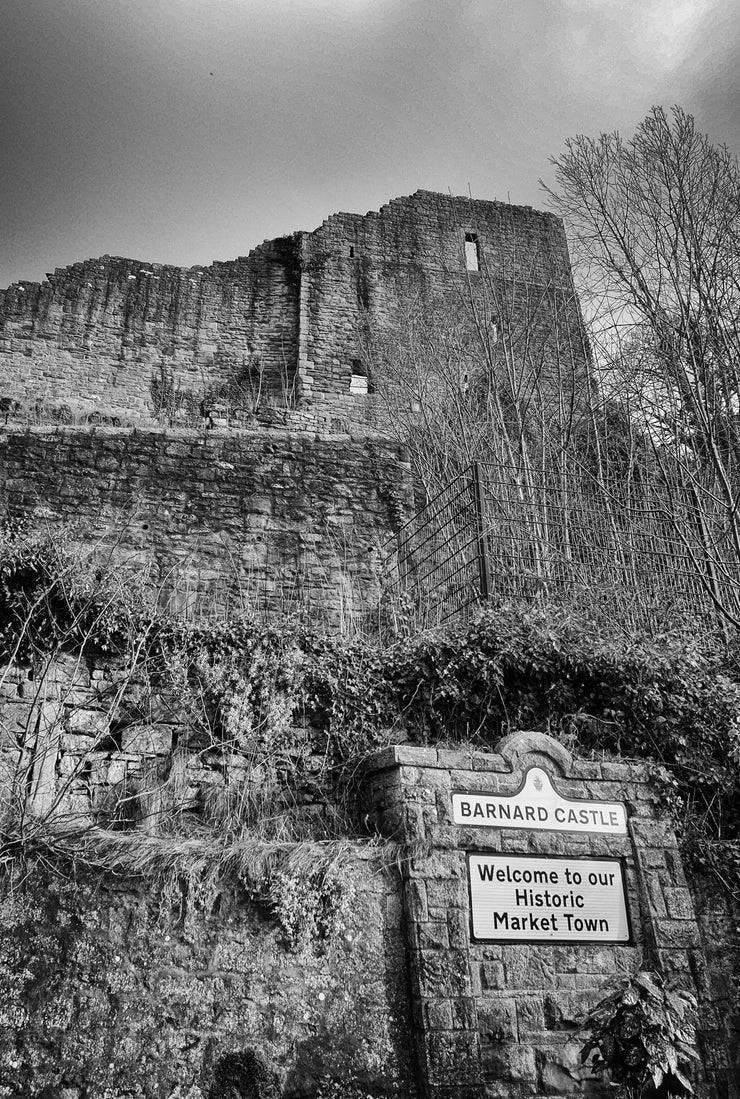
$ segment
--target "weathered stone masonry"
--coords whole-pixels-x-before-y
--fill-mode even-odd
[[[285,945],[275,924],[237,887],[223,887],[213,915],[161,904],[141,880],[85,874],[70,882],[63,875],[28,881],[20,892],[0,895],[0,1093],[6,1099],[36,1096],[55,1099],[205,1099],[213,1094],[214,1068],[230,1052],[255,1051],[277,1075],[286,1096],[312,1095],[322,1080],[356,1081],[356,1087],[378,1094],[416,1095],[409,1041],[402,914],[392,873],[379,871],[372,858],[360,849],[344,863],[343,877],[354,892],[354,902],[341,930],[331,941],[293,953]]]
[[[213,609],[289,611],[300,604],[306,613],[319,614],[335,624],[377,604],[381,545],[410,508],[409,470],[404,450],[383,440],[259,430],[204,434],[193,430],[127,430],[107,428],[36,428],[28,431],[10,427],[0,434],[0,468],[4,491],[0,513],[6,517],[26,516],[39,529],[75,524],[80,541],[100,545],[101,557],[111,548],[115,559],[150,567],[150,582],[185,599],[204,600]]]
[[[136,417],[154,414],[152,386],[156,380],[201,396],[208,387],[229,381],[249,367],[254,355],[258,353],[267,396],[292,393],[297,346],[297,244],[292,238],[269,242],[239,260],[188,269],[105,256],[54,271],[42,285],[27,282],[15,284],[0,295],[0,373],[6,398],[69,407],[71,414],[80,411]]]
[[[193,598],[218,585],[247,596],[251,610],[257,593],[272,610],[297,601],[327,607],[333,621],[377,601],[379,566],[377,548],[409,513],[408,464],[396,449],[374,437],[372,396],[350,391],[358,364],[359,327],[368,319],[376,325],[401,321],[409,302],[444,311],[445,323],[470,325],[468,303],[485,303],[488,319],[499,291],[511,308],[495,320],[527,335],[528,353],[535,344],[549,364],[566,365],[552,384],[574,386],[586,375],[563,226],[559,219],[532,209],[419,191],[364,216],[338,213],[314,231],[266,242],[245,257],[191,270],[107,257],[56,270],[44,284],[18,283],[0,295],[0,412],[8,427],[0,442],[0,479],[3,513],[52,525],[77,519],[92,538],[115,532],[119,552],[149,569],[153,582],[188,588]],[[469,271],[465,261],[465,234],[474,233],[480,270]],[[165,438],[155,432],[163,421],[176,433]],[[103,425],[96,435],[83,433],[89,423]],[[69,427],[48,431],[48,421]]]
[[[95,878],[66,883],[63,877],[0,897],[0,975],[6,994],[0,1005],[0,1063],[5,1095],[48,1094],[73,1099],[104,1099],[112,1094],[199,1099],[208,1092],[216,1062],[231,1050],[255,1049],[279,1072],[287,1096],[312,1094],[320,1077],[355,1082],[374,1094],[440,1099],[520,1099],[599,1092],[577,1059],[576,1023],[599,997],[602,983],[643,966],[657,967],[700,995],[702,1071],[698,1093],[708,1099],[736,1099],[737,1091],[707,970],[706,952],[673,832],[655,815],[653,791],[644,765],[573,759],[563,747],[541,733],[516,733],[504,739],[494,752],[397,746],[380,751],[367,762],[365,793],[368,821],[408,847],[399,872],[378,869],[377,854],[360,843],[342,871],[354,892],[341,929],[329,942],[292,954],[242,890],[225,888],[211,917],[187,904],[160,912],[135,880]],[[476,852],[623,859],[633,940],[628,943],[475,942],[471,936],[466,854]],[[545,769],[563,797],[625,802],[629,825],[626,836],[484,828],[452,824],[452,792],[515,793],[531,765]],[[66,675],[64,733],[56,782],[68,782],[64,759],[84,752],[99,765],[100,782],[114,782],[104,766],[138,768],[149,754],[168,752],[161,726],[137,731],[122,751],[89,750],[99,734],[85,717],[100,679],[87,683]],[[225,779],[218,766],[209,780],[204,760],[193,757],[193,785]],[[81,791],[92,775],[80,771],[80,792],[69,794],[62,809],[84,814]],[[27,704],[11,698],[13,679],[3,689],[10,708]]]
[[[369,767],[367,800],[382,831],[415,846],[418,853],[404,869],[404,902],[408,920],[412,996],[419,1068],[425,1095],[447,1099],[484,1096],[528,1097],[573,1093],[588,1085],[588,1073],[577,1064],[578,1043],[570,1040],[578,1020],[599,997],[599,989],[608,978],[631,973],[641,967],[656,968],[702,994],[703,1059],[712,1094],[737,1095],[722,1035],[722,1023],[712,1005],[701,936],[672,828],[655,816],[653,794],[645,765],[574,760],[560,744],[539,733],[520,733],[504,739],[495,753],[400,746],[376,756]],[[466,853],[477,851],[581,857],[617,857],[623,860],[633,937],[631,944],[476,943],[471,939]],[[515,793],[530,766],[545,768],[563,797],[626,802],[629,835],[618,836],[461,826],[453,823],[451,801],[453,791]]]
[[[585,362],[563,227],[559,218],[528,208],[419,191],[365,215],[336,214],[316,230],[268,241],[240,259],[187,269],[105,256],[54,271],[42,285],[24,282],[13,285],[0,295],[0,375],[5,403],[37,401],[66,415],[97,412],[107,416],[151,417],[156,411],[152,384],[197,397],[209,389],[241,378],[257,404],[274,402],[312,414],[315,423],[365,419],[368,399],[349,392],[363,317],[376,324],[392,320],[412,300],[449,306],[451,319],[464,313],[463,300],[479,301],[501,290],[511,301],[511,313],[497,322],[537,331],[551,358],[568,358],[570,371],[583,376]],[[465,234],[471,230],[476,238],[481,271],[468,272],[465,260]]]

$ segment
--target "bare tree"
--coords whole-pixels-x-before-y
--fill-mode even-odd
[[[526,481],[527,471],[554,462],[592,422],[592,398],[583,330],[574,291],[540,283],[527,266],[530,256],[510,257],[510,270],[493,272],[483,268],[474,281],[469,278],[443,297],[412,296],[382,327],[367,320],[364,332],[364,354],[385,429],[410,449],[413,471],[429,497],[476,461],[508,467]]]
[[[735,157],[697,130],[694,119],[677,107],[669,114],[656,106],[627,142],[617,133],[571,139],[562,155],[553,159],[557,183],[548,193],[554,209],[565,218],[603,385],[620,396],[630,418],[644,428],[652,447],[654,468],[663,485],[666,511],[679,549],[691,564],[702,586],[726,619],[740,626],[740,420],[740,175]]]

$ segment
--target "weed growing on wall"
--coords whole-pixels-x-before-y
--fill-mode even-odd
[[[336,864],[325,868],[315,868],[309,872],[290,869],[279,870],[265,877],[250,889],[251,896],[268,909],[276,918],[281,928],[285,944],[294,951],[318,948],[337,933],[344,930],[354,899],[354,889],[344,873],[340,873]]]

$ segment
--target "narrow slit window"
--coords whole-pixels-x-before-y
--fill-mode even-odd
[[[480,251],[478,237],[477,233],[470,231],[465,233],[465,259],[467,272],[480,272]]]
[[[350,258],[354,258],[355,253],[354,246],[349,245],[349,256]]]

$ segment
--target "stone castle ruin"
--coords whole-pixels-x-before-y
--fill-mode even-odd
[[[226,1099],[537,1099],[608,1094],[579,1061],[578,1022],[606,979],[653,967],[698,994],[704,1059],[695,1076],[701,1099],[736,1099],[736,911],[692,879],[662,807],[655,771],[639,761],[579,757],[542,732],[516,731],[499,740],[481,721],[476,742],[451,744],[446,729],[406,726],[407,715],[377,731],[364,710],[354,725],[331,699],[300,700],[299,687],[274,674],[271,719],[281,735],[275,742],[246,673],[243,694],[252,707],[222,713],[218,723],[184,675],[143,677],[126,654],[71,650],[14,655],[0,671],[0,763],[22,803],[34,867],[15,890],[0,885],[0,1099]],[[300,605],[311,623],[343,627],[378,608],[385,542],[416,507],[409,454],[390,438],[361,346],[365,327],[392,330],[412,307],[464,328],[476,316],[501,341],[535,340],[549,394],[588,385],[587,356],[561,220],[531,208],[418,192],[365,215],[335,214],[316,230],[268,241],[240,259],[185,269],[105,256],[53,272],[43,284],[19,282],[0,294],[0,517],[69,538],[143,571],[175,608],[285,612]],[[274,842],[273,854],[297,847],[299,857],[248,874],[233,852],[263,850],[248,829],[203,833],[204,809],[263,794],[278,789],[294,819],[318,829],[306,843]],[[363,824],[325,842],[318,826],[331,820],[337,729],[351,747],[353,811]],[[219,883],[185,856],[206,843],[232,876]],[[73,873],[49,871],[65,842],[79,845]],[[0,815],[0,873],[16,854]],[[165,878],[147,879],[142,864],[166,868]],[[378,735],[360,748],[365,723]]]
[[[263,243],[246,256],[204,267],[182,268],[105,256],[51,272],[46,283],[15,283],[0,296],[0,357],[5,405],[35,403],[63,421],[79,411],[99,420],[155,418],[164,411],[184,419],[186,398],[241,388],[242,417],[273,405],[300,411],[287,424],[326,428],[362,419],[369,386],[357,348],[357,331],[364,318],[377,325],[398,315],[399,308],[415,295],[460,309],[460,292],[480,294],[484,280],[521,283],[542,292],[573,298],[565,233],[559,218],[527,208],[419,191],[365,215],[335,214],[313,232],[300,232]]]
[[[269,608],[309,598],[334,621],[377,603],[381,545],[413,510],[408,458],[386,435],[358,338],[363,326],[393,325],[412,302],[462,325],[475,307],[488,310],[489,322],[510,332],[537,330],[546,357],[572,359],[571,384],[583,384],[586,361],[562,224],[558,218],[532,209],[420,191],[365,215],[336,214],[316,229],[265,242],[243,258],[186,269],[105,256],[57,270],[42,284],[19,282],[0,294],[0,401],[5,515],[35,517],[51,528],[74,521],[89,539],[114,539],[117,553],[150,568],[153,582],[221,606],[236,589]],[[491,296],[505,304],[491,316]]]

